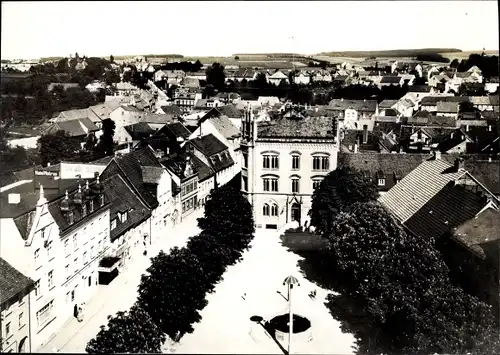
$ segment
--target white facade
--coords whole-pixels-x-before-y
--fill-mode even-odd
[[[30,137],[13,139],[9,139],[7,140],[7,144],[11,147],[21,146],[25,148],[26,149],[33,149],[37,148],[38,139],[41,137],[39,136],[35,137]]]

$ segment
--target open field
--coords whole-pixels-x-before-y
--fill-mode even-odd
[[[350,51],[328,52],[323,52],[316,55],[318,56],[341,57],[363,58],[364,57],[412,57],[421,54],[433,54],[440,53],[457,52],[461,52],[461,50],[454,48],[425,48],[421,49],[409,49],[387,50],[363,51]]]
[[[448,58],[451,60],[455,59],[455,58],[459,60],[466,59],[472,54],[480,54],[484,51],[480,50],[476,50],[474,51],[468,51],[454,52],[440,53],[443,57]],[[489,56],[497,55],[498,57],[500,51],[496,50],[487,50],[483,52]]]

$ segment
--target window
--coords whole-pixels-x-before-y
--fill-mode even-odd
[[[18,317],[19,327],[19,329],[23,327],[25,325],[24,322],[24,314],[25,313],[21,312]]]
[[[128,221],[127,220],[128,216],[128,212],[127,211],[123,213],[122,216],[122,222]]]
[[[269,204],[265,203],[263,206],[263,215],[265,216],[269,216],[270,214],[270,208]]]
[[[248,168],[248,154],[246,153],[241,154],[243,155],[243,166],[244,168]]]
[[[53,270],[48,273],[48,286],[50,290],[52,288],[54,284],[53,275]]]
[[[73,238],[73,248],[75,251],[78,247],[78,244],[77,235],[74,235]]]
[[[299,178],[292,178],[291,181],[292,193],[299,193]]]
[[[313,182],[313,190],[315,190],[320,187],[320,185],[322,181],[322,179],[314,179]]]
[[[72,290],[71,293],[71,302],[73,302],[75,298],[75,290]]]
[[[111,224],[110,229],[113,230],[116,228],[117,224],[116,219],[113,219],[111,222]]]
[[[64,242],[64,251],[66,256],[69,255],[69,241],[67,238]]]
[[[46,324],[50,319],[52,315],[53,305],[53,300],[52,300],[38,311],[36,314],[37,323],[37,327],[40,327]]]
[[[40,280],[39,280],[37,281],[36,281],[34,285],[35,295],[36,297],[40,295],[41,294],[40,289]]]
[[[95,255],[94,246],[91,246],[90,251],[90,255],[91,259],[94,258]]]
[[[263,168],[266,169],[278,169],[279,167],[279,159],[278,155],[263,155]]]
[[[292,170],[299,170],[300,168],[300,156],[298,155],[293,155],[292,158]]]
[[[88,262],[87,258],[88,254],[89,253],[85,252],[83,254],[83,259],[84,265],[88,263]]]
[[[378,181],[378,186],[384,186],[385,184],[385,179],[383,178],[379,178]]]
[[[273,178],[267,177],[269,178],[263,178],[263,189],[264,191],[268,191],[277,192],[278,190],[278,178]]]
[[[40,263],[39,259],[40,249],[36,249],[34,253],[34,255],[35,267],[39,266],[39,261]]]
[[[316,171],[325,171],[329,170],[329,157],[327,156],[314,156],[313,159],[313,170]]]
[[[273,204],[271,210],[271,215],[274,216],[278,216],[278,206],[277,204]]]
[[[67,292],[66,295],[66,302],[68,305],[71,301],[71,292]]]
[[[10,332],[10,328],[11,322],[7,322],[9,323],[6,323],[5,329],[6,337],[7,338],[11,335]]]
[[[69,279],[71,276],[69,266],[69,264],[65,266],[65,270],[67,279]]]
[[[94,211],[94,202],[95,201],[91,200],[89,202],[89,211],[92,212]]]
[[[50,241],[49,243],[48,241],[47,248],[47,256],[49,260],[51,260],[52,248],[52,241]]]
[[[98,243],[98,250],[101,251],[102,247],[102,240],[99,240]]]

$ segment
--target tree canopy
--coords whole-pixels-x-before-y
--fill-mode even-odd
[[[50,163],[59,163],[63,160],[73,160],[76,152],[80,149],[78,142],[73,139],[64,131],[60,130],[53,134],[42,135],[38,140],[39,153],[43,165]]]
[[[353,203],[375,201],[378,197],[378,190],[376,185],[371,179],[360,172],[350,167],[341,165],[335,170],[327,174],[321,184],[313,193],[311,210],[308,212],[311,219],[311,225],[315,226],[318,233],[322,234],[329,233],[333,219],[339,213],[348,209]]]
[[[225,86],[225,78],[226,78],[224,70],[224,66],[219,63],[216,62],[206,69],[206,80],[207,84],[211,84],[216,90],[220,91],[224,90]]]
[[[90,354],[140,353],[161,353],[161,347],[166,338],[159,328],[155,324],[147,312],[136,304],[127,312],[119,312],[114,316],[109,316],[107,326],[101,326],[101,329],[95,338],[91,339],[86,346],[86,352]]]
[[[116,125],[114,121],[110,119],[102,120],[102,134],[96,148],[98,151],[105,155],[111,155],[113,152],[115,144],[114,143],[114,137],[115,129]]]

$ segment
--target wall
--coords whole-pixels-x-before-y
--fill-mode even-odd
[[[30,294],[20,293],[19,298],[11,305],[3,310],[0,315],[1,319],[0,324],[2,328],[0,332],[3,342],[0,346],[0,352],[10,353],[11,352],[15,353],[20,352],[31,352],[30,327],[30,297],[32,296],[33,292]],[[9,323],[9,337],[6,333],[6,327]],[[21,350],[22,343],[24,345]]]
[[[37,148],[37,143],[40,136],[36,137],[31,137],[15,139],[11,139],[7,140],[8,145],[12,147],[18,146],[22,146],[26,149],[33,149]]]
[[[80,175],[82,179],[89,179],[94,178],[95,171],[99,173],[99,176],[104,170],[107,165],[99,165],[88,163],[84,164],[80,163],[75,163],[61,162],[60,167],[60,179],[72,179],[79,175]]]
[[[306,216],[311,206],[311,199],[313,191],[313,178],[322,178],[330,171],[336,169],[337,163],[337,154],[338,146],[332,143],[315,143],[257,142],[255,149],[255,165],[252,160],[253,160],[251,152],[249,152],[248,167],[248,175],[254,175],[248,179],[251,191],[255,193],[253,197],[254,205],[254,216],[257,226],[265,227],[266,224],[276,224],[279,228],[291,220],[291,204],[287,205],[287,197],[290,201],[294,195],[291,191],[291,181],[290,177],[293,175],[300,177],[299,193],[295,194],[298,199],[302,198],[301,213],[301,225],[310,218]],[[324,152],[329,154],[329,171],[312,171],[313,160],[312,153]],[[279,170],[263,169],[263,162],[262,153],[268,151],[273,151],[279,154]],[[262,175],[270,174],[278,176],[279,180],[278,192],[267,192],[263,191],[263,182]],[[276,202],[278,205],[278,217],[268,217],[263,215],[263,205],[267,202]],[[290,153],[294,151],[300,152],[300,170],[292,170],[292,156]],[[247,170],[243,168],[242,175],[244,176]]]

